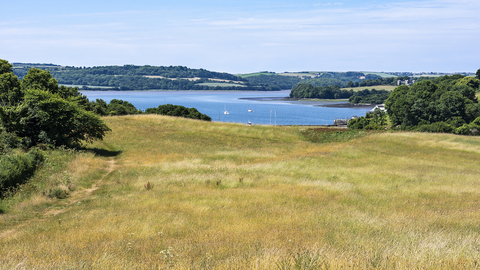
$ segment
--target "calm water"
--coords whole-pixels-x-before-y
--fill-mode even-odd
[[[314,105],[327,104],[329,102],[298,102],[275,100],[289,95],[290,90],[283,91],[267,92],[251,91],[80,91],[84,94],[91,100],[102,99],[108,102],[113,99],[119,99],[127,101],[131,103],[139,109],[143,110],[165,104],[181,105],[187,107],[193,107],[197,109],[202,113],[209,115],[213,121],[245,123],[250,122],[254,124],[301,125],[326,125],[333,124],[334,119],[344,118],[349,118],[353,116],[364,116],[369,109],[361,108],[337,108],[319,107]],[[226,109],[230,114],[226,115],[223,113]],[[251,108],[252,112],[248,112]]]

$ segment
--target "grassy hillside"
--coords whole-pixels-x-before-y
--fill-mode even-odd
[[[341,88],[341,90],[348,90],[361,91],[367,89],[372,90],[370,89],[383,90],[392,91],[398,86],[384,85],[376,85],[378,86],[374,86],[356,87],[352,88],[344,87],[346,88]]]
[[[60,159],[66,164],[50,176],[60,182],[66,178],[79,186],[67,199],[53,199],[40,194],[18,200],[5,214],[0,215],[0,269],[23,268],[59,269],[76,268],[115,269],[119,268],[226,269],[328,269],[348,268],[361,269],[387,268],[408,269],[472,269],[478,264],[480,227],[479,173],[480,138],[428,133],[370,133],[345,142],[311,143],[302,134],[303,127],[246,126],[226,123],[215,123],[152,115],[104,118],[113,131],[104,140],[89,147],[95,151],[79,154],[69,159]]]
[[[269,72],[258,72],[254,73],[240,74],[237,74],[237,76],[239,76],[243,78],[246,78],[254,76],[265,75],[275,75],[275,73]]]
[[[379,76],[383,78],[392,77],[397,77],[397,75],[387,73],[379,72],[368,72],[364,71],[362,72],[366,75],[371,74]]]

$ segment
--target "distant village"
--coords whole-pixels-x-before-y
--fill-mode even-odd
[[[413,80],[397,80],[397,84],[398,86],[402,85],[406,85],[408,86],[415,83],[415,82],[414,78]]]

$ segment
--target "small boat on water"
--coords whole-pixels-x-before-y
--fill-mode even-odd
[[[225,115],[229,115],[229,113],[226,109],[226,104],[225,107],[224,113]]]
[[[248,109],[248,112],[253,112],[253,110],[252,109]]]

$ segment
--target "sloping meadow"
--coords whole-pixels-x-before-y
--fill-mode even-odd
[[[70,204],[61,199],[51,199],[52,207],[63,205],[61,212],[49,212],[40,218],[7,223],[1,232],[0,269],[17,268],[98,268],[247,269],[330,269],[351,267],[358,269],[389,268],[408,269],[419,267],[429,269],[474,268],[480,258],[480,205],[479,166],[480,138],[441,134],[409,133],[369,133],[341,142],[312,143],[304,135],[304,127],[247,126],[235,124],[206,122],[154,115],[138,115],[103,118],[112,130],[103,141],[89,147],[93,149],[106,149],[115,155],[99,155],[90,158],[97,161],[101,170],[95,182],[98,188]],[[110,170],[105,169],[107,162],[112,162]]]

